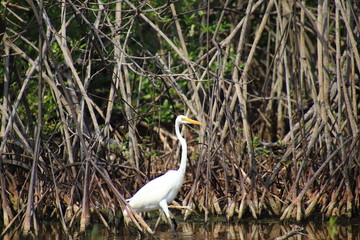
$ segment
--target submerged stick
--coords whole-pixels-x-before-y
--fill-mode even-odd
[[[275,240],[284,240],[289,238],[297,234],[304,234],[300,232],[303,231],[304,228],[302,227],[296,227],[296,228],[288,232],[281,236],[274,239]]]

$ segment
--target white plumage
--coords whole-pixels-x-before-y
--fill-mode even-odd
[[[186,169],[187,157],[187,147],[186,140],[180,135],[179,125],[185,123],[203,125],[199,122],[188,118],[187,116],[179,115],[176,119],[175,123],[175,127],[176,135],[180,142],[182,148],[181,161],[180,166],[178,170],[171,170],[163,175],[156,178],[152,180],[142,187],[132,198],[128,199],[130,206],[137,212],[148,212],[158,210],[160,210],[160,215],[158,220],[155,225],[155,230],[162,215],[164,212],[175,236],[176,232],[171,220],[168,208],[168,204],[174,200],[183,184]],[[126,210],[123,211],[125,219],[128,215]]]

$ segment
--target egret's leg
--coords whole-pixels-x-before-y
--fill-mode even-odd
[[[170,225],[174,236],[178,236],[178,235],[174,226],[171,218],[170,217],[170,216],[167,203],[166,200],[164,200],[159,203],[159,204],[165,214]]]
[[[160,208],[160,213],[155,225],[154,230],[155,231],[162,217],[164,211],[161,209]]]

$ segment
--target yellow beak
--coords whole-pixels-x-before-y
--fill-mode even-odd
[[[201,125],[203,124],[195,120],[193,120],[189,118],[184,118],[182,119],[190,124],[194,124]]]

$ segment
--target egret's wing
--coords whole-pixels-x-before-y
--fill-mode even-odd
[[[141,211],[149,211],[159,209],[159,202],[163,200],[163,199],[174,198],[182,184],[182,178],[180,181],[178,178],[178,172],[173,170],[172,170],[159,177],[152,180],[145,185],[131,198],[129,203],[132,207]]]

